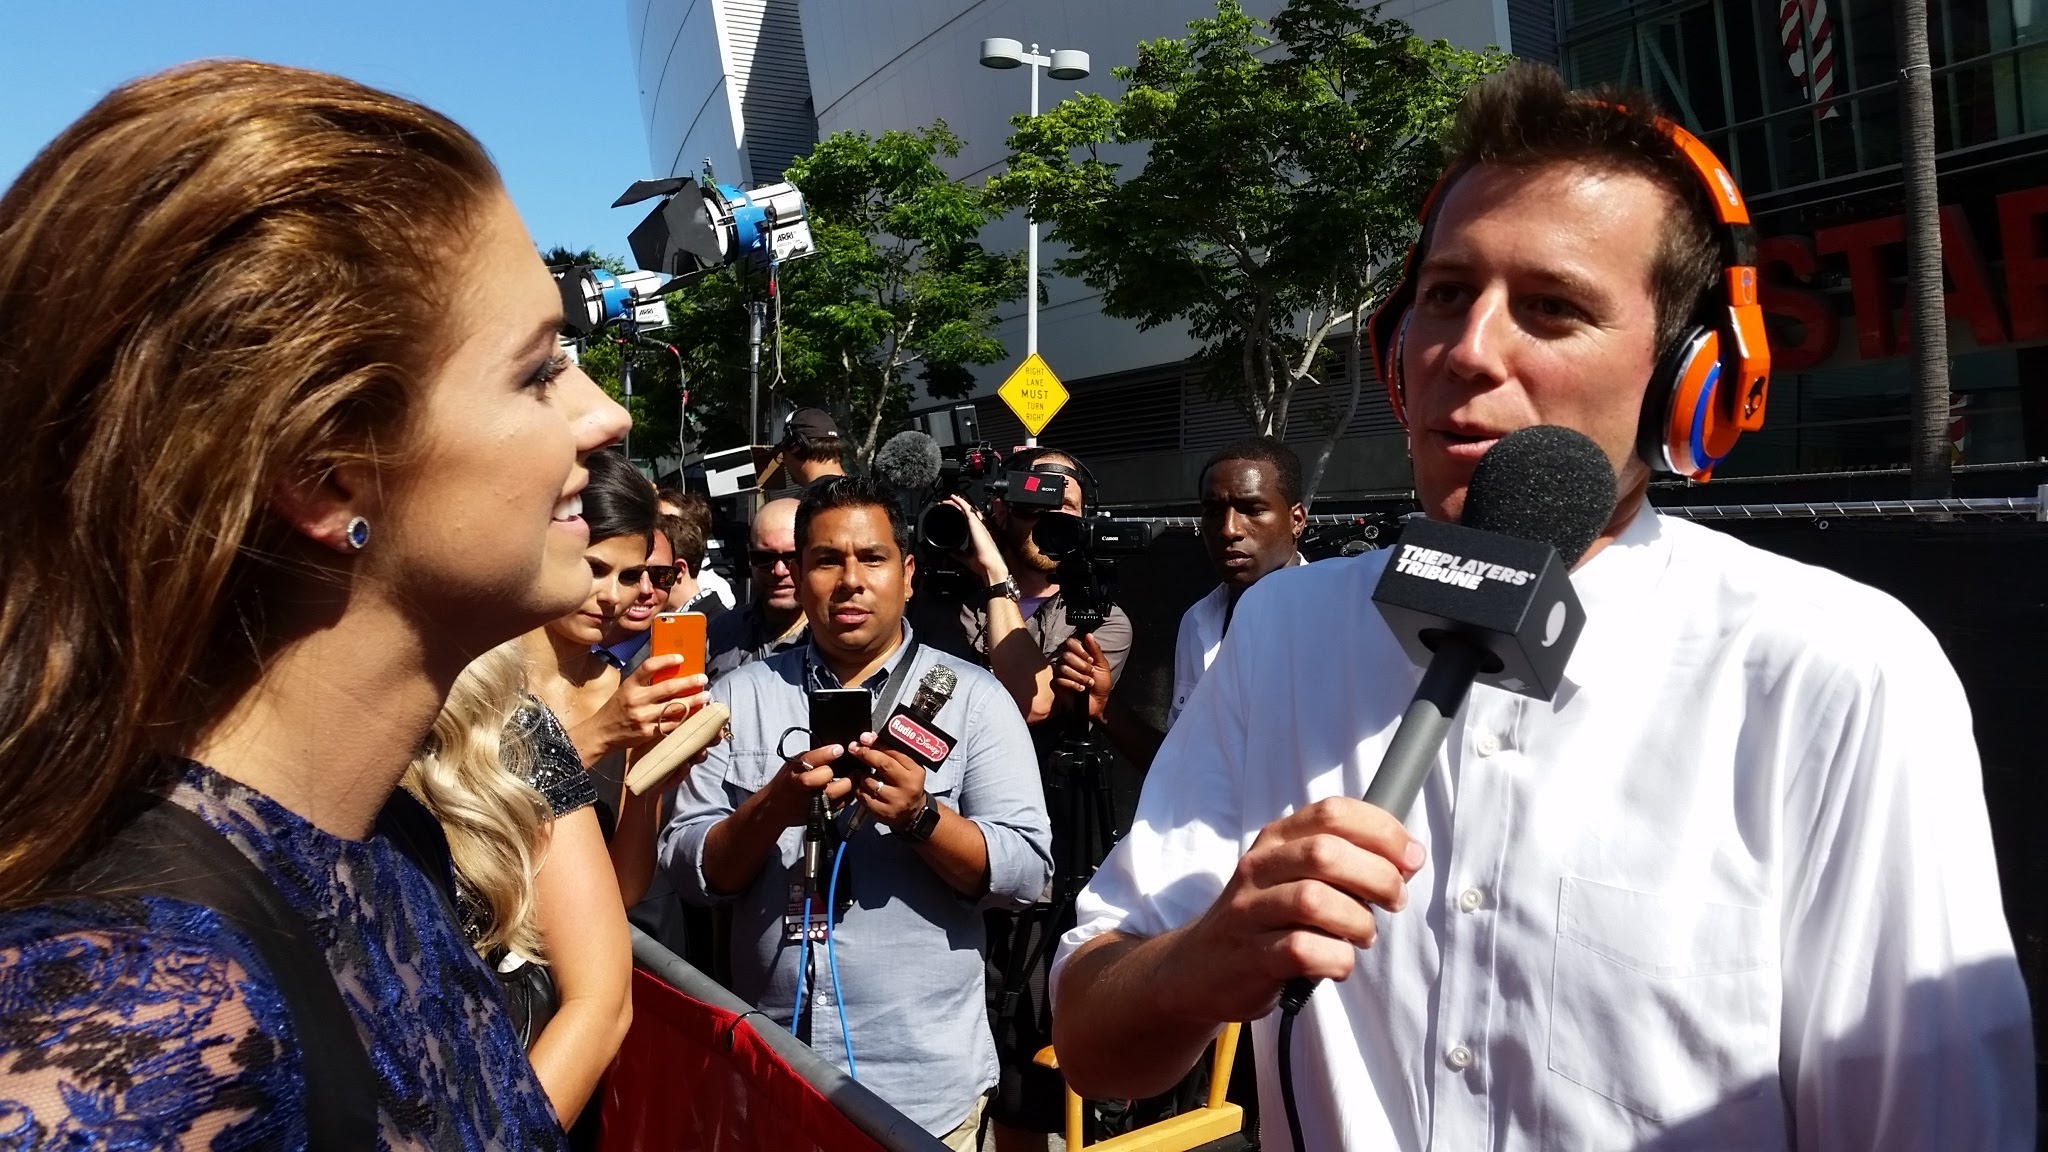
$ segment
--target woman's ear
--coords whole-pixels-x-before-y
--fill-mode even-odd
[[[351,463],[336,466],[319,475],[275,483],[269,497],[270,508],[300,535],[333,551],[344,554],[359,552],[368,544],[369,530],[374,525],[376,508],[374,474],[367,464]]]

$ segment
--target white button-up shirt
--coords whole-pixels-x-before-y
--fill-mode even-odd
[[[1228,608],[1227,585],[1219,584],[1212,591],[1185,611],[1180,621],[1176,641],[1172,698],[1167,714],[1167,726],[1169,731],[1177,721],[1194,689],[1213,662],[1224,635]]]
[[[1379,913],[1379,938],[1347,981],[1319,989],[1296,1028],[1296,1092],[1309,1149],[1770,1151],[1774,1149],[2031,1150],[2035,1076],[2027,1001],[2002,911],[1968,708],[1956,677],[1929,631],[1888,595],[1648,511],[1572,577],[1589,617],[1554,703],[1475,687],[1407,824],[1429,849],[1401,914]],[[1133,827],[1088,886],[1059,957],[1107,929],[1152,936],[1195,919],[1214,899],[1262,826],[1321,797],[1362,795],[1420,678],[1370,602],[1386,551],[1274,573],[1241,598],[1228,640],[1154,760]],[[1275,1146],[1286,1147],[1275,1060],[1277,1014],[1255,1025],[1263,1115]]]
[[[1213,662],[1222,643],[1229,615],[1228,585],[1220,584],[1185,611],[1178,626],[1171,702],[1167,714],[1167,728],[1171,728],[1178,718],[1199,681]],[[1307,561],[1297,552],[1290,562],[1290,566],[1300,566]]]

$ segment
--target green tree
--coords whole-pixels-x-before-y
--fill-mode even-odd
[[[784,174],[804,193],[817,252],[779,268],[776,310],[764,337],[761,389],[764,409],[775,398],[833,410],[863,462],[871,460],[882,428],[908,408],[912,368],[934,398],[960,398],[973,389],[972,365],[994,363],[1005,356],[1002,343],[989,335],[998,307],[1022,295],[1023,263],[1017,255],[988,252],[978,240],[988,217],[980,192],[947,175],[939,159],[957,156],[961,143],[941,121],[919,130],[833,134]],[[744,443],[748,395],[747,300],[765,297],[765,277],[760,269],[735,265],[699,278],[671,296],[671,338],[681,350],[691,384],[691,411],[701,414],[709,435]]]
[[[1325,401],[1310,420],[1324,433],[1306,485],[1311,500],[1336,442],[1355,412],[1363,374],[1363,339],[1343,341],[1344,401],[1324,381],[1337,357],[1330,345],[1342,329],[1353,331],[1397,275],[1396,259],[1414,238],[1416,208],[1442,167],[1440,140],[1466,87],[1510,58],[1415,38],[1406,25],[1344,0],[1292,0],[1268,25],[1246,14],[1236,0],[1219,0],[1215,17],[1191,21],[1187,37],[1143,42],[1136,65],[1114,70],[1127,87],[1120,100],[1085,93],[1037,117],[1017,116],[1007,168],[987,183],[993,204],[1028,209],[1070,252],[1053,266],[1102,292],[1105,313],[1150,327],[1180,321],[1201,342],[1209,391],[1238,403],[1257,432],[1285,437],[1295,422],[1297,390],[1307,385]],[[1146,147],[1144,166],[1128,178],[1104,150],[1116,145]]]

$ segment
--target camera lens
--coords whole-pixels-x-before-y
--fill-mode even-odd
[[[918,519],[918,532],[921,540],[927,547],[940,552],[949,553],[962,551],[968,546],[971,536],[966,515],[953,505],[937,502],[925,509]]]
[[[1086,523],[1079,517],[1066,513],[1048,512],[1040,516],[1032,531],[1032,540],[1039,550],[1052,559],[1062,560],[1086,551],[1088,531]]]

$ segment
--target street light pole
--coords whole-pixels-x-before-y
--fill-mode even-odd
[[[1037,355],[1038,345],[1039,223],[1027,209],[1028,234],[1027,307],[1027,355]],[[1032,61],[1030,68],[1030,116],[1035,120],[1040,111],[1039,68],[1036,43],[1031,47]],[[1030,438],[1035,444],[1035,437]]]
[[[981,41],[980,64],[995,69],[1008,69],[1024,66],[1030,71],[1030,116],[1035,119],[1040,111],[1039,72],[1042,67],[1056,80],[1078,80],[1089,76],[1090,59],[1086,52],[1075,50],[1056,50],[1048,55],[1041,54],[1035,42],[1027,52],[1021,42],[1006,38],[989,38]],[[1039,227],[1036,218],[1027,210],[1028,237],[1027,252],[1027,356],[1038,354]],[[1036,446],[1036,436],[1027,436],[1026,446]]]

